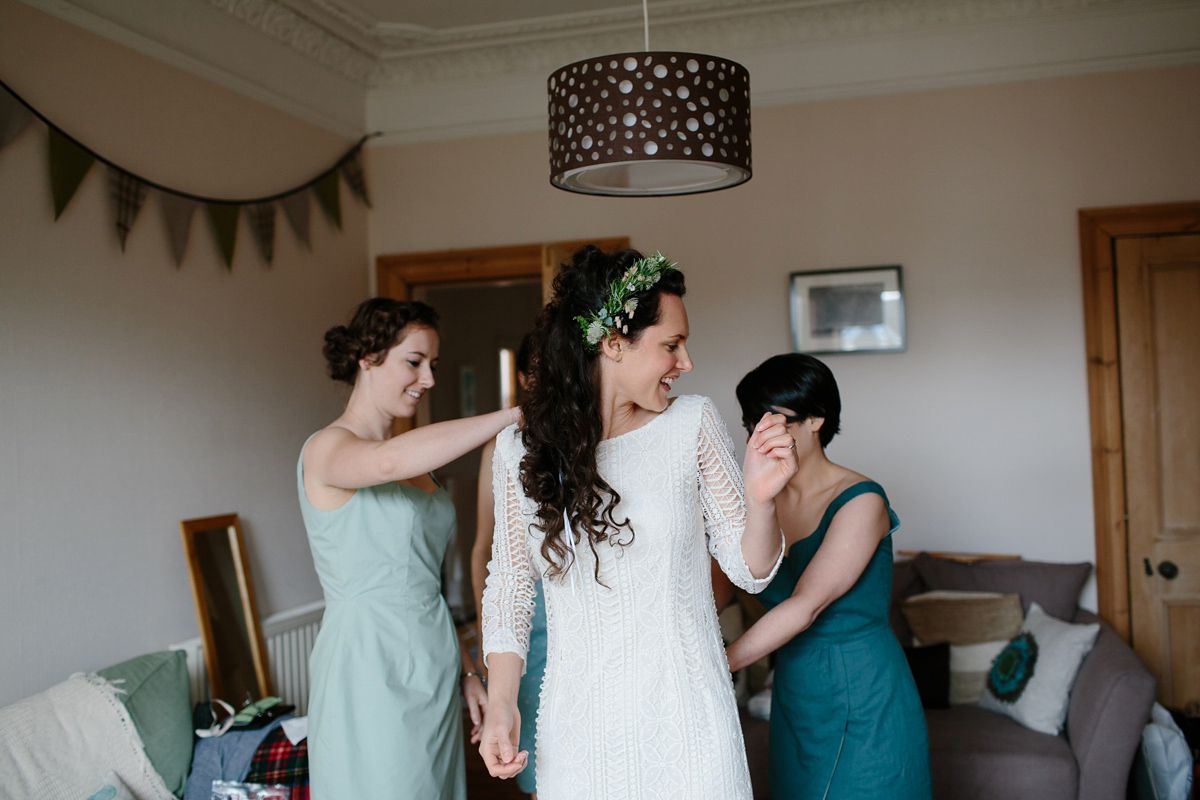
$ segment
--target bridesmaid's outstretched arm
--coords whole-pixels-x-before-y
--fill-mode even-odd
[[[864,571],[880,542],[890,529],[890,520],[884,500],[877,494],[870,493],[858,496],[846,503],[834,516],[824,540],[797,583],[792,596],[768,612],[744,634],[726,648],[731,671],[737,671],[773,652],[810,626],[824,609],[852,588]]]

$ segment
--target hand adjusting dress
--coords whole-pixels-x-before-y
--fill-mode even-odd
[[[928,800],[931,796],[928,741],[924,714],[909,666],[888,621],[893,565],[891,531],[881,541],[862,575],[851,589],[825,609],[811,626],[777,650],[771,705],[769,774],[772,797],[798,800]],[[829,504],[815,533],[792,544],[774,581],[760,597],[769,609],[786,600],[819,548],[836,513],[853,498],[865,493],[877,493],[888,504],[883,488],[874,482],[862,481],[847,488]],[[892,532],[900,522],[888,505]]]
[[[601,476],[622,496],[614,517],[630,519],[635,532],[629,545],[597,544],[594,557],[586,540],[575,547],[579,562],[563,577],[543,581],[548,633],[546,664],[537,723],[537,786],[540,800],[609,799],[750,800],[751,789],[736,705],[712,595],[709,552],[738,586],[760,592],[779,566],[763,579],[753,579],[740,550],[746,510],[741,476],[724,423],[707,397],[682,396],[643,427],[600,443],[596,456]],[[534,528],[536,505],[523,494],[518,465],[525,451],[514,426],[499,434],[493,471],[497,527],[482,608],[485,653],[527,653],[535,584],[550,566],[540,554],[541,532]],[[593,576],[598,556],[600,583]]]
[[[466,792],[459,692],[460,656],[454,626],[441,591],[441,566],[454,522],[454,508],[444,488],[431,493],[396,482],[357,490],[348,502],[334,511],[320,511],[309,503],[304,489],[302,458],[297,470],[300,502],[315,564],[326,599],[324,619],[310,659],[309,758],[312,800],[375,798],[423,800],[464,800]]]

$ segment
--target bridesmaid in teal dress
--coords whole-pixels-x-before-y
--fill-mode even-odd
[[[771,707],[769,769],[771,796],[779,800],[930,800],[931,788],[926,722],[910,669],[888,621],[892,571],[892,534],[899,524],[882,487],[862,475],[828,461],[824,451],[840,426],[840,399],[833,373],[820,361],[803,353],[772,357],[746,376],[736,390],[749,431],[767,410],[785,414],[797,451],[799,470],[775,501],[788,548],[777,576],[759,598],[771,610],[726,650],[734,672],[772,652],[776,653]]]
[[[412,417],[423,394],[431,387],[438,355],[437,314],[428,305],[375,298],[361,304],[349,326],[337,326],[326,333],[324,352],[333,378],[353,385],[344,414],[305,442],[296,471],[303,518],[326,601],[325,616],[310,660],[309,759],[311,799],[386,798],[390,800],[464,800],[466,792],[459,689],[460,680],[477,731],[481,724],[487,696],[468,656],[461,653],[448,607],[441,594],[441,566],[455,520],[448,493],[436,485],[429,472],[474,449],[517,420],[515,409],[431,425],[392,436],[394,420]]]

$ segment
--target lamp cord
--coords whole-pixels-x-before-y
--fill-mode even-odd
[[[649,52],[650,48],[648,16],[648,0],[643,0],[644,33],[645,39],[645,51]]]

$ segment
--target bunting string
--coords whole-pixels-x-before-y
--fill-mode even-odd
[[[339,176],[345,181],[351,194],[370,208],[361,155],[364,144],[379,133],[364,135],[335,164],[301,185],[267,196],[235,199],[203,196],[166,186],[119,166],[65,132],[0,79],[0,150],[12,141],[35,119],[47,125],[50,179],[55,218],[59,218],[94,163],[99,162],[107,168],[109,201],[120,246],[124,252],[127,238],[151,189],[159,193],[170,249],[177,266],[182,265],[196,208],[204,207],[213,234],[227,268],[231,270],[240,218],[244,216],[261,257],[270,265],[275,252],[276,204],[282,207],[291,229],[305,248],[310,248],[310,208],[313,194],[331,223],[340,230],[342,223]]]

